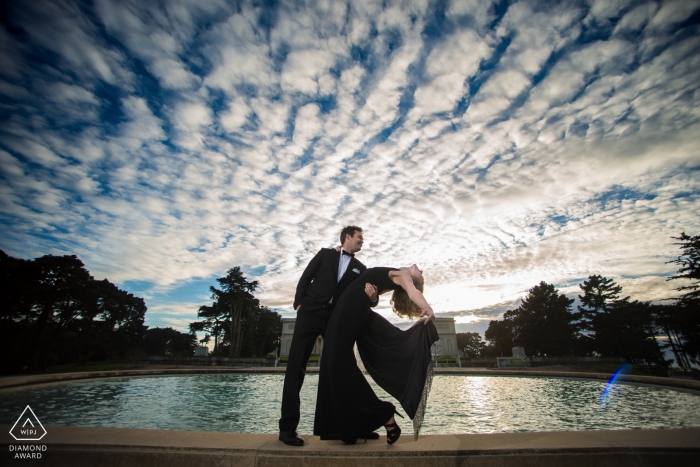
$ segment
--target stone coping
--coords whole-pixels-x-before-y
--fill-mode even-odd
[[[317,437],[305,436],[307,443],[304,447],[289,447],[278,441],[275,435],[86,427],[68,427],[46,426],[47,434],[38,444],[47,446],[40,460],[15,460],[10,446],[18,444],[9,434],[10,425],[1,425],[2,454],[0,465],[37,465],[66,466],[101,465],[189,467],[197,465],[246,466],[311,466],[333,465],[370,467],[383,465],[432,466],[470,466],[561,465],[565,463],[576,465],[682,465],[700,465],[700,428],[657,430],[631,430],[435,435],[422,436],[415,442],[411,436],[404,436],[394,445],[388,446],[384,439],[348,446],[339,441],[322,441]]]
[[[172,375],[210,374],[233,373],[258,373],[265,374],[284,373],[285,368],[261,367],[179,367],[175,368],[143,369],[45,374],[12,376],[0,378],[0,390],[52,383],[57,383],[88,379],[95,379],[119,377],[134,377]],[[435,374],[452,375],[510,376],[541,377],[551,377],[577,379],[586,379],[609,380],[612,375],[603,373],[574,372],[556,371],[543,371],[528,369],[486,369],[464,368],[435,368]],[[658,385],[696,391],[700,391],[700,381],[686,379],[631,375],[620,375],[618,381],[645,384]],[[319,368],[307,368],[307,373],[317,373]]]

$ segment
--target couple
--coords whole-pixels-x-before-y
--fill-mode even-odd
[[[359,368],[353,350],[355,342],[365,368],[377,384],[397,399],[414,423],[414,434],[418,433],[430,385],[430,347],[439,339],[434,324],[434,313],[422,295],[423,283],[422,271],[414,265],[407,268],[367,268],[353,256],[363,245],[362,229],[356,226],[347,226],[340,232],[341,248],[320,250],[305,269],[297,287],[294,304],[297,315],[284,381],[279,439],[290,446],[304,446],[304,440],[295,433],[300,417],[300,392],[306,371],[306,366],[318,335],[325,337],[321,363],[313,434],[325,439],[340,439],[351,445],[359,438],[378,439],[379,435],[373,431],[384,425],[387,432],[387,443],[392,444],[399,438],[401,431],[393,416],[398,413],[392,403],[379,400]],[[406,331],[402,331],[371,310],[378,303],[378,294],[393,291],[392,303],[395,312],[402,317],[427,317]]]

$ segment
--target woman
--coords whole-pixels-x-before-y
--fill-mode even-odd
[[[359,368],[353,350],[356,341],[365,367],[378,384],[399,400],[409,416],[414,418],[421,402],[427,395],[424,390],[430,359],[430,347],[439,338],[432,322],[434,314],[421,292],[423,285],[422,272],[415,264],[408,268],[372,268],[365,271],[347,287],[337,302],[326,329],[320,372],[314,427],[314,433],[324,439],[340,439],[351,444],[382,426],[387,429],[387,443],[392,444],[400,437],[401,430],[394,420],[396,409],[392,403],[379,400]],[[392,302],[395,312],[412,319],[418,316],[427,318],[422,324],[418,324],[406,331],[401,331],[370,310],[369,283],[381,294],[393,290]]]

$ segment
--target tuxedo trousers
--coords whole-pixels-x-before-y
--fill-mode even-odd
[[[331,310],[326,308],[307,310],[302,306],[297,313],[294,331],[290,347],[284,382],[282,398],[281,417],[279,421],[279,431],[296,431],[300,418],[300,393],[305,377],[307,364],[314,346],[319,335],[324,336],[327,324],[331,314]]]

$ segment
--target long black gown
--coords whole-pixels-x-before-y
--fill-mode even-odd
[[[314,426],[314,434],[324,439],[337,439],[342,436],[362,436],[383,426],[394,415],[395,407],[392,403],[378,399],[357,364],[353,348],[356,341],[365,367],[376,383],[399,401],[409,417],[413,419],[427,396],[426,380],[430,366],[431,356],[430,347],[439,338],[433,322],[425,326],[422,321],[404,332],[370,309],[370,301],[364,289],[366,283],[374,284],[379,292],[400,288],[389,277],[389,272],[394,268],[372,268],[365,271],[346,288],[335,306],[324,335],[324,345],[320,371]],[[419,427],[413,427],[416,435]]]

